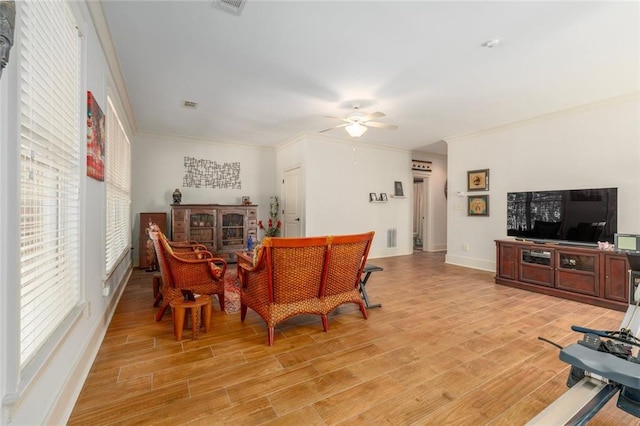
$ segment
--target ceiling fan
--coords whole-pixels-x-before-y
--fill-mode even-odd
[[[320,133],[326,132],[338,128],[344,127],[348,134],[352,137],[360,137],[366,132],[368,127],[371,127],[385,129],[397,129],[397,125],[378,122],[370,120],[385,117],[385,114],[381,112],[376,112],[369,114],[360,111],[359,105],[354,105],[353,110],[344,117],[328,116],[324,116],[327,118],[342,120],[346,123],[338,125],[320,131]]]

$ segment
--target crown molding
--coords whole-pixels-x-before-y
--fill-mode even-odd
[[[269,151],[274,151],[275,147],[264,145],[258,145],[236,142],[230,142],[189,136],[168,134],[159,134],[138,132],[135,136],[140,137],[152,138],[174,142],[185,141],[211,146],[215,145],[220,146],[230,147],[230,146],[256,150]]]

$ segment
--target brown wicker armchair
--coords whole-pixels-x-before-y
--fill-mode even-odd
[[[154,252],[154,264],[160,269],[158,258],[157,250],[151,234],[153,232],[160,234],[161,237],[168,242],[174,253],[190,253],[195,251],[204,252],[208,250],[206,246],[195,241],[184,241],[178,242],[170,241],[162,231],[158,225],[150,221],[146,232],[150,237]],[[158,307],[163,298],[162,285],[162,272],[160,272],[160,280],[156,280],[156,276],[154,273],[154,302],[153,306]]]
[[[254,310],[266,323],[268,331],[268,344],[272,347],[274,340],[275,326],[289,317],[302,314],[316,314],[321,316],[324,331],[328,330],[327,314],[340,305],[346,303],[357,303],[365,320],[367,316],[366,309],[358,290],[361,276],[375,232],[370,232],[365,234],[296,238],[274,238],[266,237],[256,255],[254,266],[238,263],[238,271],[241,284],[241,321],[246,318],[247,308]]]
[[[158,256],[158,260],[163,282],[162,290],[163,296],[162,303],[156,317],[157,321],[161,320],[166,309],[172,300],[183,297],[181,290],[188,289],[195,293],[212,295],[217,294],[221,309],[224,310],[224,277],[227,265],[224,259],[216,258],[208,251],[175,252],[162,233],[150,232]]]

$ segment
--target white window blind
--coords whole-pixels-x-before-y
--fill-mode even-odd
[[[79,187],[80,180],[79,117],[79,38],[71,12],[65,2],[19,1],[20,32],[19,83],[21,138],[20,165],[20,249],[21,271],[20,294],[20,363],[22,369],[63,321],[79,301]]]
[[[107,275],[111,273],[117,265],[120,259],[128,253],[131,245],[130,209],[131,189],[130,144],[112,101],[109,97],[108,100],[106,123],[106,162],[105,173],[107,213],[106,224],[106,271]]]

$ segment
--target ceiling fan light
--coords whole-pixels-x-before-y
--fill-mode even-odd
[[[346,130],[348,134],[352,137],[359,137],[363,135],[367,130],[367,127],[356,122],[345,127]]]

